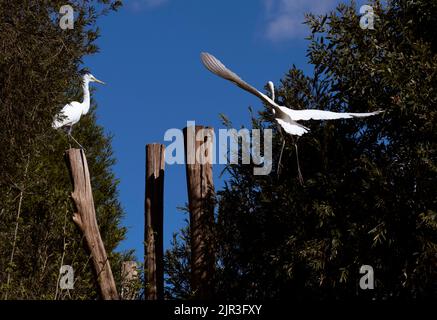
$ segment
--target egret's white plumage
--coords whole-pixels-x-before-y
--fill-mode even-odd
[[[301,136],[309,131],[309,129],[301,125],[290,122],[292,121],[287,121],[279,118],[275,118],[278,123],[284,130],[286,132],[291,135],[294,135]]]
[[[74,124],[78,123],[82,115],[88,114],[90,107],[90,99],[89,82],[97,82],[102,84],[106,84],[105,83],[97,79],[91,74],[85,74],[83,77],[83,101],[81,102],[74,101],[64,106],[60,112],[55,118],[51,126],[56,129],[63,128],[68,128],[68,136],[74,140],[80,147],[82,147],[71,135],[72,129]]]
[[[90,99],[89,82],[97,82],[103,84],[105,83],[101,81],[90,74],[86,74],[83,78],[83,101],[81,102],[74,101],[64,106],[53,122],[52,127],[56,129],[64,127],[70,127],[70,128],[80,120],[81,116],[87,114],[90,108]]]
[[[272,95],[271,98],[256,89],[244,81],[236,74],[230,70],[219,60],[209,53],[201,53],[201,59],[206,68],[215,74],[223,78],[232,82],[241,88],[253,94],[262,100],[272,108],[276,120],[283,129],[290,134],[300,136],[308,132],[310,130],[296,121],[305,120],[321,120],[344,119],[359,117],[366,117],[375,115],[383,111],[379,111],[366,113],[343,113],[313,109],[301,110],[295,110],[279,105],[275,102],[274,85],[270,80],[268,84]]]
[[[64,127],[71,127],[78,122],[83,114],[86,114],[85,109],[84,107],[83,109],[83,103],[80,103],[76,101],[73,101],[63,107],[59,114],[54,121],[52,125],[53,128],[58,129]]]

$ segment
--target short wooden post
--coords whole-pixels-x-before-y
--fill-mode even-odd
[[[83,233],[87,246],[90,251],[102,298],[105,300],[118,300],[119,298],[116,287],[111,268],[103,242],[99,230],[97,222],[88,167],[86,158],[83,149],[73,149],[66,150],[66,159],[68,167],[70,171],[73,187],[72,197],[77,211],[73,216],[73,220]]]
[[[121,287],[122,287],[121,292],[121,300],[133,300],[137,299],[138,295],[138,290],[137,286],[138,280],[138,276],[137,263],[134,261],[125,261],[122,263],[121,280],[122,280]]]
[[[197,299],[207,300],[212,298],[213,291],[212,282],[215,261],[212,244],[212,228],[214,221],[214,189],[212,169],[213,145],[214,133],[213,128],[200,126],[184,128],[187,184],[189,202],[190,220],[191,256],[191,287]]]
[[[146,260],[146,275],[145,279],[146,283],[146,299],[151,300],[163,299],[164,293],[163,247],[163,212],[164,190],[164,173],[165,165],[164,161],[165,151],[165,146],[161,144],[148,144],[146,147],[146,186],[145,209],[145,218],[146,222],[145,231],[145,238],[146,248],[145,252]]]

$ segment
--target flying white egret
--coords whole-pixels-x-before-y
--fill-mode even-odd
[[[68,128],[67,134],[71,138],[82,148],[83,148],[74,138],[71,134],[73,126],[78,123],[82,115],[86,115],[89,111],[90,107],[90,99],[89,82],[95,82],[105,84],[105,83],[99,80],[92,75],[88,73],[83,76],[83,101],[81,102],[74,101],[64,106],[53,122],[52,127],[56,129],[63,128]]]
[[[201,59],[206,68],[215,74],[223,78],[232,82],[241,88],[253,94],[269,105],[272,109],[276,120],[281,127],[289,134],[294,135],[301,136],[309,131],[309,129],[296,121],[304,120],[321,120],[344,119],[359,117],[366,117],[375,115],[383,111],[379,111],[366,113],[344,113],[321,110],[314,109],[298,110],[291,109],[287,107],[278,105],[274,100],[274,87],[271,81],[269,83],[269,88],[272,93],[272,99],[250,85],[243,80],[236,74],[230,70],[219,60],[209,53],[201,53]]]
[[[373,116],[384,111],[379,111],[367,113],[344,113],[321,110],[314,109],[298,110],[291,109],[287,107],[278,105],[275,101],[275,92],[273,82],[269,81],[268,84],[271,97],[267,96],[250,85],[243,80],[236,74],[227,68],[222,62],[212,55],[205,52],[201,54],[201,60],[206,68],[213,73],[223,78],[232,82],[242,89],[255,95],[271,107],[276,121],[287,133],[293,136],[301,136],[311,130],[296,121],[315,120],[321,120],[344,119]],[[298,157],[298,151],[297,144],[295,141],[296,156],[299,182],[303,185],[303,179],[300,168]],[[280,155],[278,167],[278,174],[285,143],[284,139]]]

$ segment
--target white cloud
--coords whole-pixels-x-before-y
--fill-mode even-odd
[[[264,4],[267,25],[265,34],[268,39],[275,42],[283,40],[287,40],[295,38],[299,38],[307,34],[308,30],[307,26],[302,24],[304,21],[304,14],[310,12],[316,14],[326,13],[335,7],[337,0],[263,0]]]
[[[146,9],[152,9],[160,6],[163,5],[169,1],[167,0],[132,0],[128,2],[128,7],[134,11],[140,11]]]

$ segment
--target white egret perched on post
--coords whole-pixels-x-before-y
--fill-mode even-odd
[[[89,111],[90,107],[90,97],[89,82],[95,82],[105,84],[104,82],[97,79],[91,74],[88,73],[83,76],[83,101],[81,102],[74,101],[64,106],[53,122],[52,127],[56,129],[63,128],[68,128],[67,134],[69,138],[73,139],[81,148],[83,148],[75,138],[71,135],[73,126],[78,123],[82,115],[86,115]]]
[[[337,112],[313,109],[299,110],[291,109],[287,107],[278,105],[275,101],[275,94],[273,82],[269,81],[268,85],[271,92],[271,98],[256,89],[244,81],[236,74],[227,68],[222,62],[212,55],[208,53],[201,53],[201,59],[205,67],[213,73],[223,78],[232,82],[242,89],[251,93],[258,97],[270,107],[278,124],[282,127],[284,131],[293,136],[301,136],[311,130],[296,121],[315,120],[321,120],[344,119],[373,116],[383,111],[378,111],[366,113],[359,113]],[[299,178],[301,182],[303,181],[299,166],[299,161],[297,161],[298,166]],[[284,139],[280,159],[285,145],[285,141]],[[296,152],[297,157],[297,145],[295,142]]]

